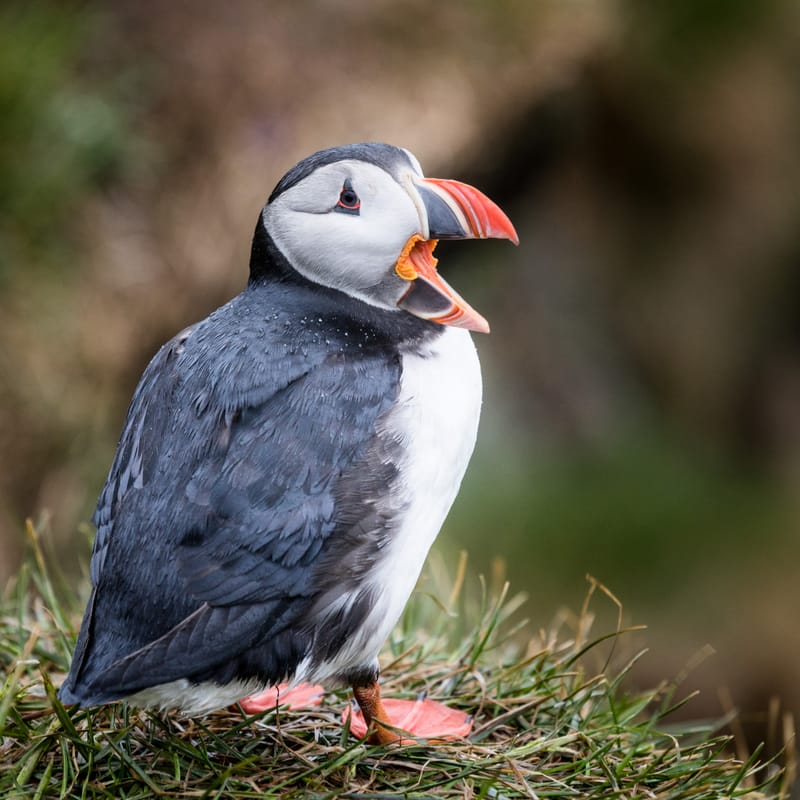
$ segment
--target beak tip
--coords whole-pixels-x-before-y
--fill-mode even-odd
[[[457,321],[448,323],[446,322],[443,324],[453,324],[457,327],[461,327],[473,332],[484,334],[490,334],[490,327],[488,321],[471,307],[467,307],[466,313],[462,308],[462,317]]]
[[[506,239],[516,246],[519,246],[519,236],[513,224],[507,216],[498,208],[499,213],[503,216],[498,218],[498,223],[488,235],[492,238],[502,238]]]

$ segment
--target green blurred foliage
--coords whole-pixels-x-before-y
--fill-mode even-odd
[[[623,587],[627,604],[636,609],[637,619],[662,609],[666,597],[672,612],[695,605],[698,595],[720,588],[714,574],[736,574],[746,563],[751,570],[757,562],[770,563],[781,550],[800,554],[800,545],[792,527],[793,509],[784,494],[762,473],[685,442],[680,432],[653,429],[630,432],[601,449],[567,452],[540,447],[535,459],[518,454],[507,462],[508,453],[494,449],[498,442],[485,442],[477,452],[473,471],[467,475],[461,499],[447,524],[457,543],[465,547],[484,568],[499,554],[505,560],[512,585],[525,586],[532,596],[531,613],[545,625],[552,596],[561,596],[567,584],[578,598],[583,575],[589,573],[611,587]],[[507,445],[519,451],[519,441]]]
[[[685,69],[699,66],[749,42],[775,20],[782,20],[786,0],[762,0],[755,2],[748,0],[657,0],[650,2],[627,1],[624,5],[624,14],[634,40],[641,35],[639,57],[671,68]]]
[[[72,265],[69,256],[75,254],[73,216],[79,213],[80,202],[88,192],[104,186],[119,176],[126,154],[125,114],[105,84],[81,72],[81,52],[97,18],[88,13],[78,13],[70,3],[10,2],[0,7],[0,188],[0,285],[18,271],[28,276],[31,269],[79,271],[79,265]]]
[[[80,297],[80,287],[87,274],[94,212],[125,178],[140,149],[140,139],[132,131],[128,70],[106,69],[109,25],[108,9],[86,3],[15,2],[0,4],[0,342],[0,451],[4,456],[0,470],[0,573],[11,572],[21,553],[20,521],[48,507],[67,515],[70,538],[79,519],[85,519],[91,507],[86,495],[95,491],[99,466],[90,456],[93,431],[104,401],[102,375],[94,378],[80,330],[91,304]]]

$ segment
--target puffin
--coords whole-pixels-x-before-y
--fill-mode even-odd
[[[58,693],[63,704],[89,707],[123,700],[135,706],[202,716],[273,686],[350,686],[374,743],[398,741],[398,711],[380,698],[378,653],[404,609],[428,553],[456,496],[475,443],[482,398],[481,372],[470,331],[489,333],[489,324],[439,274],[433,252],[439,239],[519,239],[508,216],[482,192],[463,182],[425,177],[415,155],[401,147],[371,142],[328,148],[306,157],[281,177],[260,213],[253,237],[247,286],[240,294],[163,345],[146,368],[132,398],[117,449],[92,520],[96,528],[90,564],[91,589],[68,674]],[[425,728],[424,712],[399,729],[412,735]]]

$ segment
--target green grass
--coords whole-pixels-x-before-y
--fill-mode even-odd
[[[608,591],[592,580],[584,606],[577,615],[561,614],[559,622],[521,646],[525,623],[517,621],[522,598],[508,596],[506,585],[499,593],[464,591],[465,560],[441,601],[417,593],[383,654],[385,695],[413,697],[421,691],[475,715],[475,730],[468,741],[431,745],[370,747],[351,737],[339,718],[349,699],[347,692],[330,693],[321,708],[290,712],[282,709],[248,717],[235,708],[192,720],[140,712],[121,704],[83,711],[61,706],[54,691],[68,666],[77,615],[60,601],[32,525],[28,528],[34,555],[5,593],[0,616],[0,656],[6,675],[0,696],[0,796],[92,798],[206,797],[356,798],[433,797],[498,798],[657,798],[788,797],[792,760],[785,769],[759,759],[759,749],[745,758],[734,756],[733,740],[721,733],[726,720],[674,723],[672,713],[686,701],[669,682],[650,691],[632,692],[623,687],[640,654],[619,661],[618,654],[629,652],[630,632],[619,624],[605,635],[589,634],[596,605],[617,603]]]

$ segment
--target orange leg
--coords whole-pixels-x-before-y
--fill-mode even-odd
[[[471,717],[432,700],[419,698],[414,701],[388,698],[385,703],[381,699],[380,690],[377,680],[367,685],[353,685],[353,691],[361,712],[352,714],[346,709],[342,719],[350,718],[350,730],[356,737],[363,737],[372,725],[372,731],[368,740],[373,744],[387,744],[391,743],[412,744],[420,740],[426,740],[432,743],[462,738],[469,735],[472,725]]]
[[[372,684],[365,686],[353,686],[353,692],[356,700],[362,712],[367,729],[375,722],[374,728],[368,739],[373,744],[387,744],[401,741],[401,737],[396,733],[383,726],[381,722],[390,722],[389,717],[383,705],[381,698],[379,683],[376,679]]]

